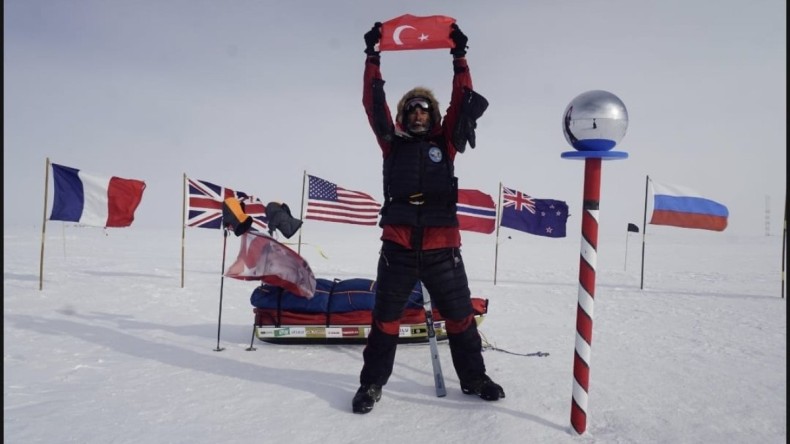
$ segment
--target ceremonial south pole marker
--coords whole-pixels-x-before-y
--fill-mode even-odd
[[[628,153],[611,151],[624,136],[628,125],[627,111],[622,101],[614,94],[601,90],[593,90],[581,94],[574,98],[565,110],[563,118],[563,131],[566,139],[576,151],[562,153],[561,158],[585,160],[585,167],[578,298],[571,412],[571,426],[580,435],[586,432],[593,316],[597,254],[601,167],[602,160],[616,160],[628,158]]]

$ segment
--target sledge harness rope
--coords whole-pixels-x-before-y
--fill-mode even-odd
[[[486,337],[482,332],[478,330],[483,342],[483,351],[489,350],[498,351],[510,354],[519,356],[532,357],[542,357],[549,356],[549,353],[540,351],[529,353],[518,353],[496,347],[496,345],[489,342]]]

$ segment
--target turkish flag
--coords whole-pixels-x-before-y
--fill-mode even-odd
[[[420,17],[406,14],[382,23],[382,35],[379,46],[379,51],[414,50],[448,48],[454,48],[454,42],[449,37],[451,30],[450,25],[456,22],[452,17],[437,15]]]

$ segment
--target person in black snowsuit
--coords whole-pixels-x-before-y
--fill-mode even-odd
[[[453,41],[453,89],[449,106],[443,120],[434,94],[428,88],[418,87],[406,93],[399,102],[394,123],[386,103],[380,67],[380,54],[375,48],[381,37],[381,23],[377,23],[365,34],[366,50],[363,102],[369,121],[383,154],[384,203],[381,210],[382,244],[377,273],[377,289],[371,328],[363,354],[364,364],[360,374],[360,386],[352,401],[353,413],[368,413],[381,398],[382,390],[392,373],[399,334],[400,320],[412,289],[421,280],[445,323],[452,359],[463,393],[476,395],[489,402],[505,397],[504,390],[487,376],[482,353],[482,342],[474,317],[468,280],[460,252],[461,239],[456,212],[458,185],[454,172],[454,160],[457,153],[464,152],[467,142],[474,149],[476,122],[488,105],[487,101],[474,91],[465,56],[467,39],[456,24],[451,24],[450,37]]]

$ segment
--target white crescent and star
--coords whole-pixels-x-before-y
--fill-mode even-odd
[[[402,25],[395,28],[393,32],[393,40],[396,45],[404,45],[399,35],[406,29],[417,29],[410,25]],[[422,33],[419,38],[420,41],[424,41],[428,39],[429,36]]]
[[[401,32],[406,29],[417,29],[412,26],[408,25],[403,25],[396,27],[393,33],[393,41],[394,41],[396,45],[403,45],[403,43],[400,37]]]

